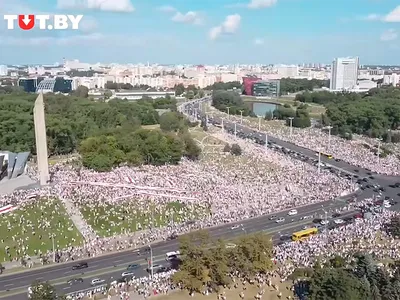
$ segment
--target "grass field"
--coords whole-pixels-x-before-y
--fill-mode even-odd
[[[1,215],[0,224],[0,237],[1,241],[0,256],[0,262],[9,260],[4,247],[10,247],[10,258],[21,257],[23,253],[17,254],[16,250],[25,248],[26,254],[33,256],[37,254],[34,250],[39,250],[44,253],[52,249],[52,243],[51,234],[54,234],[55,245],[57,249],[63,249],[71,245],[81,245],[83,240],[82,237],[69,218],[63,206],[58,199],[41,199],[31,204],[7,214]]]
[[[247,285],[247,289],[244,293],[244,298],[239,298],[239,293],[243,290],[243,286],[241,285],[236,289],[229,289],[227,288],[220,291],[225,293],[226,299],[231,300],[254,300],[257,293],[260,289],[253,285]],[[216,299],[217,294],[212,295],[204,296],[206,295],[195,294],[192,298],[187,291],[179,291],[177,292],[173,292],[167,295],[160,295],[155,299],[162,300],[199,300]],[[262,298],[264,300],[270,300],[287,299],[288,295],[293,297],[293,294],[290,290],[291,284],[287,282],[283,282],[285,283],[279,284],[280,293],[281,291],[283,297],[279,298],[278,293],[273,287],[265,286],[265,292]]]
[[[85,219],[100,236],[104,237],[111,236],[115,234],[125,234],[137,231],[151,227],[160,227],[168,225],[170,222],[179,223],[189,219],[194,220],[200,218],[208,213],[208,209],[198,206],[190,207],[184,204],[177,202],[171,202],[162,206],[152,206],[145,209],[133,199],[126,200],[122,203],[118,204],[89,205],[81,207],[81,211]]]

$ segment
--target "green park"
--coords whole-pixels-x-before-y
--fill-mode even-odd
[[[51,198],[41,198],[40,200],[29,203],[7,214],[3,214],[0,220],[0,229],[1,227],[0,238],[3,246],[0,250],[0,262],[8,261],[11,258],[26,256],[38,256],[40,252],[44,254],[53,250],[53,240],[55,249],[64,249],[71,246],[77,246],[82,245],[83,239],[81,235],[75,227],[66,212],[64,207],[59,200]],[[5,246],[9,247],[8,256]],[[24,250],[21,252],[16,252],[19,250]]]
[[[179,224],[188,219],[193,220],[202,219],[210,213],[208,208],[202,207],[198,205],[191,206],[177,202],[170,202],[163,205],[157,205],[149,203],[139,203],[134,199],[130,199],[118,204],[102,203],[97,203],[87,204],[81,207],[80,210],[88,224],[93,228],[100,237],[106,237],[120,235],[125,235],[146,229],[162,227],[174,224]]]

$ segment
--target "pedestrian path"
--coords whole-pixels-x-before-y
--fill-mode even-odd
[[[74,224],[75,226],[81,234],[87,243],[88,242],[97,238],[97,236],[95,232],[91,227],[85,220],[82,214],[79,209],[75,206],[73,202],[67,199],[61,198],[63,199],[60,199],[64,206],[71,220]]]

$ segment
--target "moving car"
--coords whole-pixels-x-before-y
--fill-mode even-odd
[[[274,222],[278,223],[282,223],[286,220],[282,217],[281,217],[275,220],[277,221]]]
[[[239,223],[238,225],[235,225],[231,227],[231,230],[234,230],[240,228],[240,227]]]
[[[130,271],[135,270],[141,267],[140,266],[139,264],[130,264],[129,266],[128,264],[127,271]]]
[[[92,279],[91,284],[93,286],[100,285],[106,282],[105,281],[104,279],[96,278],[94,279]]]
[[[77,264],[72,266],[72,270],[77,270],[81,269],[88,268],[88,263],[86,262],[81,262]]]
[[[278,216],[274,215],[270,217],[269,220],[274,220],[278,218],[276,217]]]
[[[293,209],[294,210],[290,210],[288,213],[289,216],[296,215],[298,213],[297,210]]]
[[[329,221],[327,220],[323,220],[319,223],[324,226],[324,225],[328,225],[329,223]]]
[[[81,278],[73,278],[69,280],[68,279],[67,284],[72,285],[80,283],[84,282],[83,281],[83,279]]]
[[[121,276],[124,277],[133,276],[136,274],[134,272],[130,271],[126,271],[122,273]]]
[[[338,224],[343,224],[344,222],[345,221],[341,219],[337,219],[333,221],[335,222],[333,223],[340,225]]]
[[[153,264],[153,265],[148,267],[146,270],[148,273],[151,273],[152,268],[153,270],[153,272],[158,272],[156,271],[164,266],[157,264]]]

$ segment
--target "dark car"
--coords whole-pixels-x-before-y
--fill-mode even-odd
[[[278,218],[276,217],[278,216],[274,215],[270,217],[269,220],[275,220]]]
[[[135,270],[141,267],[140,266],[139,264],[130,264],[129,266],[128,264],[127,270]]]
[[[178,234],[174,232],[175,233],[173,233],[169,236],[167,238],[168,242],[170,240],[174,240],[178,238]]]
[[[68,279],[67,284],[72,285],[80,283],[83,283],[83,279],[81,278],[73,278],[69,280]]]
[[[339,213],[336,213],[332,214],[333,219],[334,218],[337,218],[341,216],[341,214]]]
[[[321,218],[317,218],[313,220],[314,221],[312,222],[317,224],[321,222],[323,220]]]
[[[72,266],[72,270],[76,270],[88,268],[88,263],[86,262],[82,262],[80,263],[79,263],[75,265]]]

